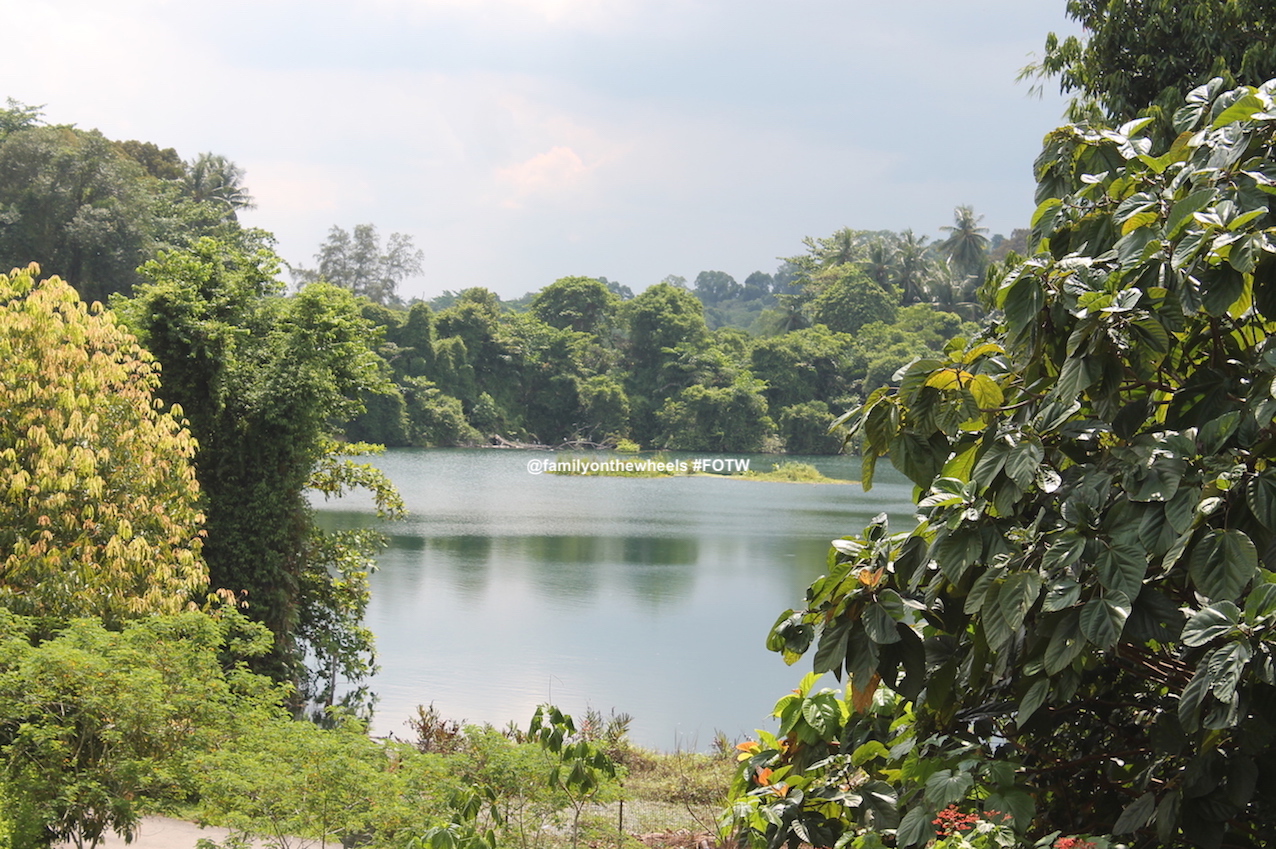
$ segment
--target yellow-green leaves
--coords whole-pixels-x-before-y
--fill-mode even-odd
[[[159,409],[152,394],[160,378],[151,358],[109,313],[84,305],[71,287],[56,277],[37,282],[34,266],[0,276],[0,602],[17,611],[58,617],[92,615],[112,620],[151,613],[180,611],[207,581],[200,553],[202,530],[193,468],[194,441],[174,416]]]

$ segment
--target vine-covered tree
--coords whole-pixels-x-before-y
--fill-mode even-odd
[[[13,611],[52,617],[95,616],[112,622],[153,613],[181,611],[208,584],[202,556],[202,518],[193,464],[195,442],[176,417],[155,401],[161,377],[153,360],[109,312],[87,308],[70,285],[55,277],[39,281],[35,265],[0,276],[0,604]]]
[[[348,597],[341,588],[324,585],[332,581],[360,582],[358,560],[338,555],[315,535],[305,490],[312,485],[331,492],[341,480],[335,467],[317,482],[314,474],[329,460],[330,427],[360,411],[361,392],[382,389],[384,380],[371,347],[371,334],[352,294],[334,286],[314,284],[292,297],[283,297],[283,284],[277,280],[278,258],[247,236],[238,243],[202,239],[189,250],[165,252],[141,269],[150,282],[139,286],[136,297],[117,306],[162,366],[162,397],[181,404],[200,447],[194,462],[205,499],[208,534],[204,550],[213,587],[244,594],[249,616],[269,626],[277,642],[259,668],[277,678],[313,684],[312,696],[332,679],[310,680],[302,662],[308,653],[321,655],[320,666],[331,660],[334,647],[347,646],[347,676],[358,678],[370,647],[364,635],[350,630],[317,638],[314,623],[327,621],[343,628],[351,622],[346,611],[328,608]]]
[[[1270,227],[1276,156],[1276,84],[1228,91],[1217,81],[1193,91],[1174,117],[1179,142],[1161,153],[1142,134],[1151,119],[1109,131],[1076,124],[1051,133],[1035,168],[1043,186],[1055,187],[1033,216],[1040,253],[1003,275],[995,292],[1001,316],[988,335],[911,365],[898,388],[878,390],[845,419],[862,445],[865,484],[884,455],[918,487],[918,527],[892,535],[881,518],[859,536],[834,542],[827,575],[810,586],[804,610],[782,614],[768,642],[791,662],[814,648],[814,670],[848,677],[847,699],[807,685],[779,704],[780,732],[752,746],[739,789],[736,822],[757,841],[876,846],[877,834],[892,834],[898,848],[926,845],[940,810],[1000,811],[1025,844],[1051,833],[1117,836],[1139,846],[1267,847],[1276,842],[1276,619],[1276,232]]]

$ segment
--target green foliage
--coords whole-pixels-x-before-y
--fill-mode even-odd
[[[0,276],[0,602],[11,610],[57,618],[92,615],[114,621],[153,613],[181,611],[208,582],[201,556],[202,521],[192,460],[196,444],[177,418],[153,397],[161,381],[154,361],[110,313],[87,308],[70,286],[57,278],[37,280],[36,266]]]
[[[1061,40],[1053,33],[1048,36],[1042,60],[1024,69],[1020,77],[1058,77],[1061,91],[1078,93],[1070,108],[1070,120],[1079,120],[1099,110],[1116,124],[1133,119],[1150,106],[1167,117],[1190,90],[1216,76],[1229,88],[1239,83],[1258,84],[1276,75],[1276,7],[1268,0],[1142,0],[1068,0],[1067,13],[1087,31],[1084,40],[1071,36]]]
[[[1269,482],[1273,460],[1276,243],[1267,229],[1276,106],[1270,87],[1223,92],[1217,83],[1195,90],[1174,118],[1183,135],[1169,150],[1157,151],[1134,124],[1117,131],[1068,126],[1049,136],[1037,173],[1052,190],[1033,217],[1041,251],[997,281],[999,319],[986,339],[953,343],[943,356],[913,363],[896,390],[879,390],[845,418],[863,450],[866,486],[881,455],[917,484],[919,527],[893,535],[879,518],[859,537],[834,542],[827,575],[810,586],[804,610],[782,614],[768,641],[791,662],[813,648],[814,670],[848,677],[848,700],[804,693],[781,708],[781,733],[750,759],[736,820],[758,841],[776,844],[806,830],[820,846],[867,830],[895,829],[898,847],[924,845],[937,812],[949,804],[1013,813],[1016,832],[1127,835],[1141,844],[1259,847],[1276,840],[1272,746],[1276,740],[1274,574],[1269,568],[1276,527]],[[783,768],[784,795],[766,794]],[[860,770],[853,794],[841,789]],[[873,699],[882,684],[895,695]]]
[[[345,436],[352,441],[380,444],[389,447],[400,447],[412,444],[409,434],[411,426],[403,390],[398,386],[389,386],[380,392],[363,392],[361,398],[364,410],[350,419],[345,428]]]
[[[978,223],[984,216],[976,216],[971,206],[958,206],[954,212],[954,224],[939,228],[949,234],[947,239],[939,245],[939,249],[946,257],[949,265],[961,283],[965,296],[962,300],[974,300],[968,296],[983,278],[988,261],[988,249],[987,228],[979,227]],[[966,286],[968,280],[973,286]]]
[[[664,447],[675,450],[725,452],[754,452],[762,449],[767,436],[775,429],[769,416],[760,381],[741,376],[729,386],[715,387],[693,384],[668,400],[657,416],[663,430],[657,440]]]
[[[872,322],[893,322],[896,310],[896,297],[871,280],[852,264],[832,266],[815,274],[811,280],[819,292],[810,305],[812,318],[815,322],[826,325],[833,332],[854,334],[863,326]]]
[[[375,673],[373,634],[362,623],[370,597],[368,577],[376,566],[374,556],[386,545],[384,534],[366,528],[340,531],[324,531],[312,525],[302,556],[305,566],[300,575],[298,606],[305,613],[299,622],[295,637],[304,649],[311,682],[306,694],[316,706],[316,719],[323,722],[338,702],[338,685],[343,680],[357,686]],[[406,511],[400,495],[383,472],[368,464],[353,462],[352,456],[381,452],[379,445],[328,443],[326,453],[316,462],[307,486],[329,498],[359,487],[372,493],[379,519],[400,519]],[[341,695],[340,704],[348,713],[369,710],[374,697],[364,684]]]
[[[787,453],[815,455],[822,454],[837,454],[841,447],[841,437],[830,433],[830,427],[835,417],[827,404],[821,401],[810,401],[804,404],[796,404],[782,409],[779,414],[778,431]]]
[[[232,215],[239,209],[252,209],[253,203],[243,184],[244,170],[223,156],[209,152],[200,154],[187,165],[183,177],[184,189],[198,203],[208,203]]]
[[[638,441],[645,444],[652,442],[658,426],[655,416],[669,394],[664,376],[665,368],[677,359],[676,349],[681,343],[696,349],[703,349],[708,338],[708,329],[704,322],[702,305],[689,291],[661,282],[649,288],[623,305],[622,316],[628,332],[625,347],[625,363],[627,368],[626,389],[633,406],[633,434]]]
[[[608,788],[607,781],[618,779],[618,767],[609,755],[584,735],[578,735],[572,718],[553,705],[540,705],[533,716],[527,733],[529,738],[539,744],[552,760],[547,783],[567,795],[573,809],[572,840],[573,849],[578,842],[581,815],[586,806],[594,802]]]
[[[217,746],[246,728],[278,714],[278,693],[264,680],[238,670],[224,672],[217,653],[229,650],[233,657],[264,650],[269,640],[230,609],[215,617],[198,613],[152,617],[128,623],[122,632],[109,631],[93,620],[74,620],[54,633],[0,610],[0,753],[3,757],[3,790],[13,822],[15,846],[44,845],[50,840],[70,840],[78,846],[94,846],[109,830],[132,836],[141,816],[182,799],[194,790],[193,754]]]
[[[73,281],[85,300],[104,300],[111,292],[128,291],[138,278],[135,269],[148,255],[154,230],[151,180],[142,167],[96,131],[80,131],[65,127],[30,127],[7,133],[0,141],[0,209],[4,210],[4,226],[0,228],[0,267],[9,268],[37,261],[45,272]]]
[[[406,378],[403,384],[409,431],[409,444],[422,447],[476,444],[481,440],[481,435],[466,419],[461,401],[444,393],[430,381],[424,378]]]
[[[6,97],[6,108],[0,110],[0,142],[6,136],[16,131],[26,129],[37,126],[42,123],[43,107],[24,104],[11,97]]]
[[[623,439],[628,434],[631,408],[629,400],[620,381],[609,375],[596,375],[581,382],[578,388],[581,410],[581,420],[580,433],[596,441],[619,438]]]
[[[536,295],[530,306],[531,313],[547,324],[557,328],[600,335],[605,331],[620,305],[620,299],[598,280],[582,277],[567,277],[559,279]]]
[[[511,844],[521,849],[537,849],[548,842],[550,832],[556,829],[558,813],[569,804],[561,790],[546,781],[546,753],[538,744],[516,741],[490,727],[480,728],[470,726],[465,729],[465,747],[460,769],[464,781],[495,801],[494,823],[500,828],[500,842]]]
[[[206,153],[187,166],[172,148],[162,149],[149,142],[107,140],[100,132],[79,130],[69,126],[39,126],[40,109],[10,102],[0,113],[0,268],[22,267],[35,260],[45,271],[73,282],[85,301],[102,300],[117,292],[127,293],[140,280],[136,268],[161,248],[189,244],[201,235],[231,235],[239,230],[234,212],[248,200],[239,183],[242,173],[225,158]],[[220,189],[211,192],[214,173],[221,175]]]
[[[847,374],[850,370],[849,360],[854,338],[848,334],[836,333],[823,326],[816,326],[757,341],[750,353],[750,368],[754,376],[766,382],[765,396],[771,409],[790,407],[812,401],[831,403],[844,402],[851,393],[851,385]]]
[[[864,398],[880,387],[896,383],[895,374],[915,360],[921,358],[940,356],[951,338],[977,332],[977,325],[963,321],[956,313],[942,311],[929,304],[916,304],[899,309],[894,324],[874,323],[863,327],[855,337],[848,359],[849,365],[845,379],[858,390],[859,399]]]
[[[406,746],[373,742],[359,725],[324,729],[307,722],[279,720],[254,727],[197,759],[201,817],[282,849],[319,842],[371,839],[383,844],[401,842],[447,820],[449,798],[463,789],[445,770],[437,756],[423,755]]]
[[[377,304],[397,303],[397,285],[408,277],[421,273],[423,253],[414,247],[410,237],[400,233],[392,233],[383,250],[375,225],[359,224],[350,233],[335,225],[330,229],[328,237],[316,255],[317,269],[292,268],[293,276],[301,284],[323,281],[348,290]]]
[[[353,294],[332,286],[315,283],[289,299],[282,296],[275,256],[246,239],[233,243],[202,239],[189,250],[165,252],[141,269],[150,282],[138,287],[136,298],[117,306],[162,366],[162,396],[181,405],[199,445],[195,467],[205,499],[208,535],[204,549],[212,586],[243,594],[250,616],[267,624],[276,636],[276,648],[260,666],[277,678],[306,684],[305,641],[298,641],[298,626],[323,619],[330,612],[306,607],[326,594],[303,591],[303,584],[321,578],[336,561],[312,538],[310,509],[303,495],[317,466],[328,456],[330,424],[358,413],[361,394],[386,385],[371,347],[373,340]],[[316,562],[306,559],[307,550],[323,554]]]

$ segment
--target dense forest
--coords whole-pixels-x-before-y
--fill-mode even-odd
[[[950,338],[970,334],[984,311],[977,295],[990,263],[1026,249],[1026,230],[989,238],[973,209],[958,207],[945,239],[931,243],[913,232],[840,230],[827,237],[804,239],[805,253],[784,260],[775,273],[755,272],[739,283],[723,271],[701,271],[692,283],[673,275],[638,293],[604,278],[565,277],[508,304],[481,287],[404,304],[398,286],[422,269],[422,258],[408,237],[394,232],[384,243],[374,225],[334,226],[314,257],[314,267],[287,267],[299,289],[320,280],[351,292],[376,334],[373,345],[384,380],[361,391],[365,411],[347,425],[348,439],[394,446],[467,446],[501,440],[557,445],[614,445],[623,438],[646,447],[709,451],[837,452],[841,443],[827,435],[829,423],[913,359],[940,353]],[[17,267],[36,259],[44,272],[70,280],[86,301],[115,299],[117,307],[187,255],[209,257],[210,249],[251,258],[265,278],[285,264],[271,253],[270,234],[239,227],[236,211],[252,204],[241,168],[210,152],[188,160],[151,142],[109,140],[97,132],[42,124],[39,109],[10,101],[0,120],[0,266]]]
[[[802,608],[781,613],[766,642],[790,664],[809,656],[812,673],[776,704],[777,731],[743,743],[720,838],[737,846],[856,849],[1266,847],[1276,842],[1276,234],[1276,12],[1267,0],[1069,2],[1085,39],[1048,37],[1043,60],[1025,71],[1075,94],[1070,123],[1048,134],[1036,163],[1037,207],[1026,230],[991,241],[963,206],[936,245],[906,233],[838,231],[740,285],[720,271],[662,281],[635,295],[605,278],[567,277],[509,305],[482,288],[402,305],[396,287],[422,264],[409,238],[335,227],[290,292],[268,233],[242,227],[236,214],[252,201],[234,162],[42,122],[39,109],[11,101],[0,113],[0,258],[13,267],[0,286],[0,847],[95,846],[110,830],[130,836],[145,813],[177,810],[288,846],[291,836],[420,849],[639,844],[609,817],[636,787],[674,807],[706,803],[724,764],[667,759],[626,746],[623,716],[572,718],[543,705],[525,729],[464,728],[423,706],[408,744],[366,736],[371,637],[361,623],[376,534],[318,529],[304,494],[367,486],[386,516],[401,506],[379,473],[352,460],[368,438],[409,445],[465,444],[500,437],[547,443],[636,443],[701,450],[831,450],[829,420],[860,453],[865,486],[886,460],[915,484],[917,525],[893,531],[883,518],[834,545]],[[845,690],[816,689],[822,672],[846,681]]]

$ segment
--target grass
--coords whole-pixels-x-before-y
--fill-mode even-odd
[[[780,482],[831,484],[854,483],[855,481],[831,478],[827,477],[811,464],[795,462],[784,462],[773,465],[773,470],[769,472],[760,472],[750,471],[738,476],[744,479],[752,480]]]

